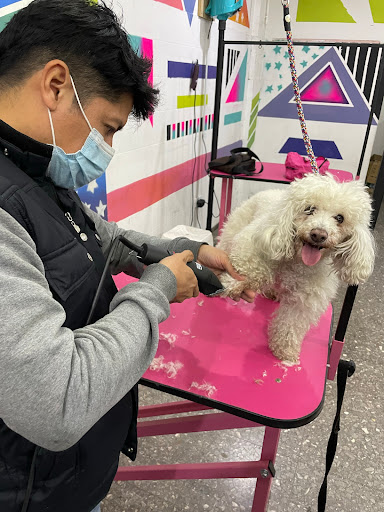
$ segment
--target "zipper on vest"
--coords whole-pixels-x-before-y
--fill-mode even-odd
[[[72,226],[77,233],[79,234],[81,230],[79,226],[75,223],[70,213],[66,211],[65,216]]]
[[[70,223],[78,234],[79,234],[80,239],[84,242],[85,242],[88,240],[88,236],[84,233],[80,232],[81,230],[81,229],[74,221],[70,213],[66,211],[65,216]]]

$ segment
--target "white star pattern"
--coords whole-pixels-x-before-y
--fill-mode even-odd
[[[87,191],[93,193],[94,193],[95,189],[98,188],[98,185],[96,180],[95,180],[91,182],[90,182],[87,187]]]
[[[103,218],[107,221],[108,214],[106,185],[105,174],[98,179],[93,181],[81,188],[77,191],[82,202],[88,207],[92,210],[98,213]]]
[[[104,205],[100,199],[99,204],[99,206],[96,206],[96,210],[99,215],[103,217],[105,216],[105,210],[107,206],[105,203]]]
[[[85,203],[83,204],[90,209],[91,209],[91,204]]]

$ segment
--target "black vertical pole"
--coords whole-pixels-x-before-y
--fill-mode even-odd
[[[358,289],[358,286],[349,286],[346,293],[342,309],[340,315],[335,335],[335,339],[339,341],[344,341],[346,331]],[[373,194],[373,211],[371,223],[371,229],[374,229],[376,224],[380,209],[384,196],[384,153],[383,158],[380,168],[375,188]]]
[[[335,339],[338,341],[344,341],[346,331],[349,321],[358,289],[358,286],[348,286],[347,290],[342,308],[339,319],[335,334]]]
[[[383,158],[381,164],[373,193],[373,212],[371,224],[371,228],[374,229],[376,224],[380,209],[384,196],[384,153]]]
[[[335,340],[342,341],[344,340],[347,328],[353,307],[358,289],[358,286],[348,286],[335,334]],[[366,133],[357,173],[357,176],[360,176],[368,140],[374,112],[377,110],[378,102],[382,101],[381,92],[381,82],[383,77],[384,67],[384,52],[383,50],[381,57],[377,82],[376,81],[374,96]],[[374,229],[376,224],[380,208],[384,195],[384,154],[373,195],[373,211],[371,223],[371,228]]]
[[[216,79],[215,102],[214,111],[213,134],[212,139],[211,160],[216,159],[217,155],[218,140],[219,124],[221,101],[222,88],[223,72],[224,52],[225,47],[224,38],[226,26],[226,20],[219,20],[219,34],[218,53],[217,64]],[[209,187],[207,221],[206,229],[211,231],[212,225],[213,204],[214,190],[214,179],[210,177]]]
[[[335,339],[339,341],[343,341],[345,336],[346,331],[358,288],[358,286],[349,286],[346,293],[335,335]],[[373,194],[373,211],[371,223],[371,228],[374,229],[376,224],[380,209],[384,196],[384,153],[383,157]]]
[[[371,128],[374,114],[376,111],[378,106],[378,102],[382,101],[382,97],[380,98],[382,91],[381,85],[383,77],[384,67],[384,48],[381,55],[379,67],[378,77],[375,86],[375,90],[370,112],[368,123],[364,140],[356,177],[360,176],[367,147]]]

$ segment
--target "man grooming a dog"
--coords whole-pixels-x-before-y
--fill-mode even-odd
[[[225,271],[240,281],[224,251],[181,238],[168,241],[121,229],[105,221],[82,204],[73,190],[94,180],[105,171],[113,155],[112,138],[125,125],[130,115],[145,120],[156,105],[158,92],[148,82],[151,63],[137,56],[131,47],[126,33],[110,9],[87,0],[35,0],[15,15],[0,35],[0,268],[2,318],[0,335],[0,512],[91,512],[107,494],[116,472],[120,450],[134,460],[137,447],[136,423],[138,406],[137,383],[155,356],[158,340],[158,324],[168,317],[170,301],[180,302],[198,294],[197,278],[186,264],[194,258],[217,273]],[[112,277],[108,276],[102,289],[92,325],[85,325],[111,243],[120,234],[139,245],[148,242],[177,253],[144,269],[126,247],[120,245],[111,262],[111,273],[125,272],[141,279],[117,292]],[[255,293],[245,290],[242,298],[252,302]]]

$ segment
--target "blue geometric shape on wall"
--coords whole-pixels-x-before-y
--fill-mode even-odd
[[[77,192],[82,202],[92,209],[94,211],[100,215],[103,219],[108,220],[107,200],[106,181],[106,177],[105,172],[101,177],[87,185],[84,186],[77,190]]]
[[[196,0],[184,0],[184,3],[185,9],[187,13],[190,25],[192,24],[192,20],[195,6],[196,2]]]
[[[334,141],[320,140],[311,140],[314,152],[317,157],[321,157],[337,159],[343,159],[341,155],[337,146]],[[301,155],[306,156],[307,152],[302,138],[288,138],[284,145],[278,153],[286,154],[290,152],[296,152]]]
[[[5,6],[13,4],[19,1],[20,0],[0,0],[0,8],[5,7]]]
[[[242,112],[240,111],[238,112],[236,112],[228,114],[224,116],[224,125],[227,125],[236,123],[241,121],[242,117]]]
[[[322,56],[299,76],[299,84],[301,88],[305,88],[329,63],[333,63],[333,69],[336,74],[339,81],[343,86],[344,90],[350,101],[350,105],[344,105],[336,104],[332,105],[326,104],[304,104],[304,113],[307,120],[353,124],[367,124],[370,113],[365,98],[335,49],[332,48]],[[260,117],[267,117],[291,119],[295,119],[298,117],[296,104],[294,98],[292,84],[290,84],[258,113]],[[373,118],[372,125],[377,125],[375,118]]]
[[[195,65],[191,63],[172,61],[168,61],[168,78],[186,78],[191,79],[192,74],[194,66]],[[203,79],[207,77],[209,79],[216,79],[216,66],[208,66],[208,71],[206,65],[199,64],[199,73],[198,78]]]

